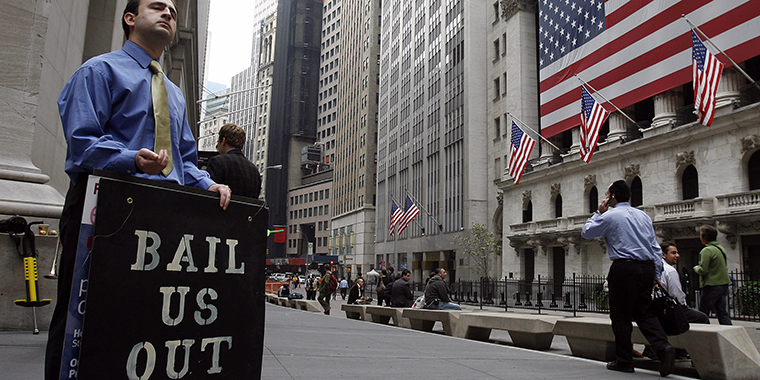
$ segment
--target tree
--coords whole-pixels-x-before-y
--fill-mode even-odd
[[[497,254],[501,248],[501,242],[495,238],[494,233],[488,231],[485,225],[477,223],[473,223],[469,235],[465,236],[459,235],[454,236],[455,241],[451,243],[459,246],[463,255],[469,258],[467,267],[471,269],[476,275],[488,277],[492,270],[495,264]]]

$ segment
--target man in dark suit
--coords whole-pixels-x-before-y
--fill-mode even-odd
[[[244,129],[231,122],[222,126],[219,131],[217,149],[220,154],[211,158],[208,163],[207,170],[214,181],[228,185],[232,190],[233,194],[246,196],[252,198],[258,198],[261,190],[261,177],[256,166],[244,156],[241,150],[246,140],[246,135]]]

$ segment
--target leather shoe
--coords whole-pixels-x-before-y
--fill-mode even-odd
[[[659,370],[660,376],[664,377],[669,375],[672,371],[674,365],[675,357],[675,350],[672,346],[668,345],[660,354],[660,366]]]
[[[633,365],[622,365],[620,364],[616,361],[612,361],[607,364],[607,369],[610,370],[623,372],[632,373],[635,371]]]

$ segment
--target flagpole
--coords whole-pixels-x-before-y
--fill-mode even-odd
[[[507,112],[507,115],[516,120],[521,124],[537,135],[539,138],[543,140],[556,149],[556,150],[561,151],[561,149],[542,136],[542,135],[534,130],[529,126],[518,118],[509,112]]]
[[[636,124],[636,121],[635,121],[629,116],[620,109],[612,102],[603,95],[597,90],[585,81],[579,76],[576,73],[574,76],[578,78],[581,82],[590,88],[597,94],[603,98],[606,102],[610,103],[613,107],[627,118],[632,124]]]
[[[732,63],[734,68],[738,70],[743,76],[753,84],[760,89],[760,83],[757,82],[752,78],[734,61],[721,49],[717,45],[711,41],[711,39],[694,24],[684,15],[683,13],[681,17],[685,19],[693,29],[695,29],[698,33],[704,37],[705,41],[709,42],[711,46],[712,46],[717,50]]]
[[[417,207],[425,212],[437,225],[440,231],[444,230],[443,229],[442,225],[433,215],[429,213],[413,195],[409,192],[407,188],[404,188],[404,189],[406,193],[412,200],[417,206]],[[420,225],[420,226],[424,231],[424,229],[425,228]]]

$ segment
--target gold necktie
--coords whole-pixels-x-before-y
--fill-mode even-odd
[[[163,169],[162,174],[167,177],[171,172],[173,168],[170,115],[166,88],[164,83],[163,74],[160,64],[154,60],[148,66],[153,73],[151,86],[155,123],[155,137],[154,152],[158,154],[163,148],[167,151],[169,158],[167,166]]]

